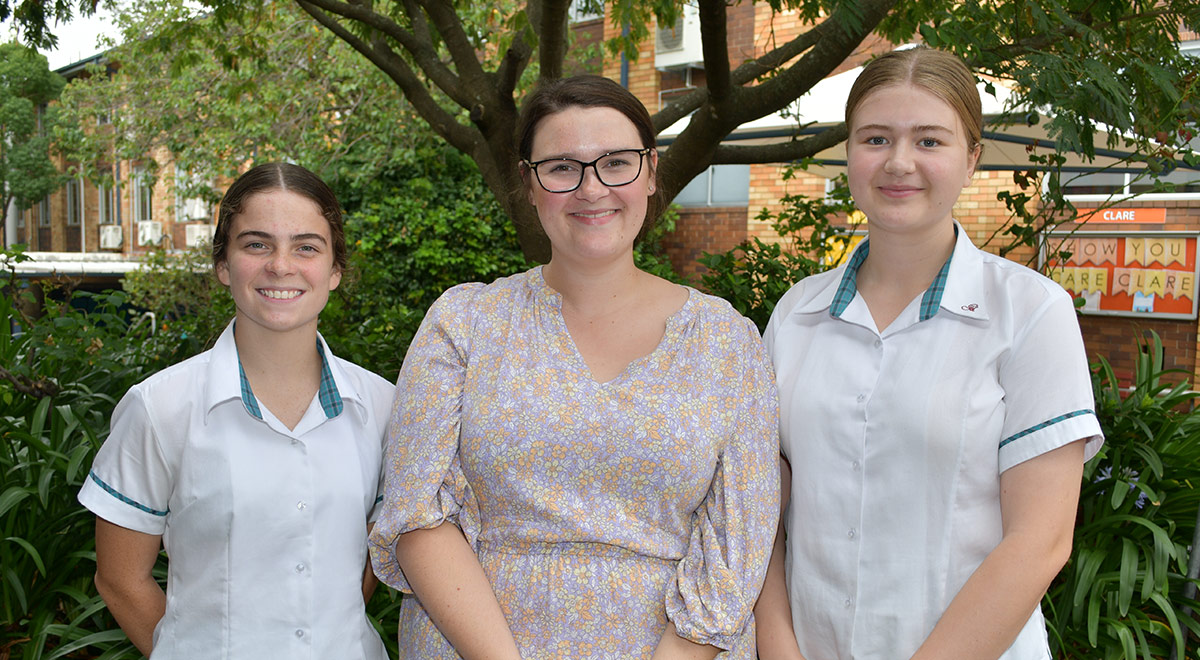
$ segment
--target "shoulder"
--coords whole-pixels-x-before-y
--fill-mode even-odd
[[[534,278],[540,279],[540,271],[536,268],[530,270],[497,279],[490,283],[471,282],[457,285],[446,290],[430,308],[429,314],[435,318],[445,318],[466,317],[482,314],[488,314],[496,309],[512,305],[515,301],[528,297],[535,283]]]
[[[721,350],[729,350],[730,344],[739,345],[761,345],[761,337],[757,328],[753,322],[735,310],[727,300],[689,288],[689,299],[685,307],[689,314],[689,320],[695,327],[699,335],[708,338],[714,348]]]
[[[120,403],[136,400],[144,402],[146,407],[155,411],[161,417],[173,417],[180,413],[182,408],[192,405],[203,393],[207,383],[209,370],[213,357],[213,350],[208,350],[157,372],[130,388]]]
[[[1011,260],[978,249],[978,254],[983,279],[993,306],[1008,310],[1020,316],[1035,315],[1040,310],[1056,306],[1066,306],[1073,309],[1074,305],[1071,295],[1056,282],[1034,270]]]
[[[358,392],[372,400],[385,399],[390,402],[394,392],[394,384],[375,373],[355,363],[334,356],[333,359],[341,370]]]

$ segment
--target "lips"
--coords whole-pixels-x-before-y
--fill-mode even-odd
[[[882,194],[891,197],[906,197],[920,192],[922,188],[913,186],[893,185],[891,186],[881,186],[878,188]]]
[[[572,217],[584,224],[593,225],[604,224],[617,214],[617,210],[613,209],[601,209],[603,210],[582,211],[578,211],[570,213]]]
[[[259,293],[266,297],[277,300],[291,300],[301,295],[302,291],[295,289],[286,289],[282,290],[278,289],[256,289]]]

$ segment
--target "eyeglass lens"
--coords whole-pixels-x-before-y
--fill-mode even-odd
[[[555,159],[542,161],[536,164],[535,171],[540,183],[549,192],[566,192],[576,189],[582,182],[586,168],[592,166],[601,183],[610,187],[622,186],[633,182],[640,174],[642,162],[642,155],[639,150],[623,150],[607,154],[591,162],[587,163],[572,159]]]

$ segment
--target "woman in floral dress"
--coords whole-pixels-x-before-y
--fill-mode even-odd
[[[431,308],[405,359],[389,430],[384,511],[370,538],[372,561],[381,580],[415,596],[403,604],[399,637],[401,658],[754,658],[753,608],[763,580],[778,514],[777,405],[772,373],[755,327],[723,301],[648,274],[634,266],[632,244],[657,218],[654,133],[648,114],[637,99],[611,80],[589,76],[549,82],[534,92],[524,108],[518,139],[525,189],[553,246],[549,264],[488,284],[468,283],[448,290]]]

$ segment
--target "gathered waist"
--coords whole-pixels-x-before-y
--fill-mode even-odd
[[[589,557],[632,560],[642,562],[660,562],[664,564],[674,564],[679,560],[646,555],[632,549],[607,543],[574,541],[566,542],[551,542],[522,540],[488,541],[478,540],[477,551],[481,556],[486,554],[497,555],[543,555]]]

